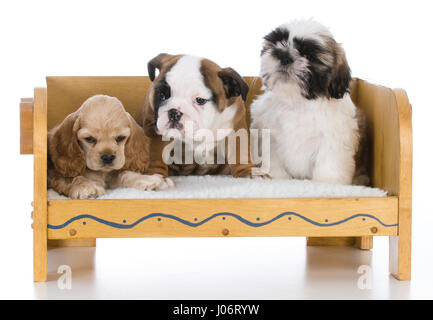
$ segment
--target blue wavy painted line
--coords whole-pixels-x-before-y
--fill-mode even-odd
[[[252,222],[244,218],[239,215],[227,212],[220,212],[222,213],[217,213],[199,222],[194,223],[170,214],[158,213],[153,213],[143,217],[130,224],[122,224],[106,220],[87,214],[79,215],[68,220],[64,223],[60,225],[52,225],[48,224],[48,229],[60,229],[64,228],[74,221],[82,219],[90,219],[114,228],[123,229],[131,229],[142,222],[155,217],[162,218],[166,218],[177,221],[190,227],[198,227],[206,223],[211,220],[221,216],[229,216],[235,218],[246,225],[257,228],[268,225],[286,216],[296,216],[313,225],[320,227],[329,227],[339,225],[359,217],[374,219],[384,227],[395,227],[399,224],[386,224],[376,217],[369,214],[356,214],[339,221],[331,223],[320,223],[303,216],[303,215],[293,212],[285,212],[278,215],[272,219],[262,222]]]

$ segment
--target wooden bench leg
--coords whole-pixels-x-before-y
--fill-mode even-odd
[[[410,241],[405,241],[404,237],[398,236],[390,237],[389,246],[390,253],[389,258],[389,271],[396,279],[401,280],[411,280],[411,246]]]
[[[411,217],[411,198],[407,197],[410,199],[405,201],[399,200],[399,219],[398,236],[389,237],[389,270],[392,275],[399,280],[411,280],[411,230],[412,226]]]
[[[96,239],[66,239],[62,240],[48,240],[48,246],[53,247],[96,247]]]
[[[40,223],[38,227],[35,220],[33,225],[34,241],[33,249],[34,271],[34,282],[42,282],[46,281],[47,275],[47,240],[46,236],[47,232],[45,223],[45,231]]]
[[[355,245],[358,249],[363,250],[371,250],[373,247],[373,237],[371,236],[364,236],[360,237],[356,237],[355,241]]]
[[[355,246],[362,250],[368,250],[372,249],[373,245],[373,240],[371,236],[365,236],[361,237],[307,237],[307,246]]]
[[[399,280],[411,280],[411,230],[412,226],[411,219],[411,212],[410,201],[404,202],[400,200],[399,222],[398,235],[399,236],[389,237],[389,270],[392,275]],[[405,206],[406,202],[409,205]]]

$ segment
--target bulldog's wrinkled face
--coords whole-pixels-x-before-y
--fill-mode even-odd
[[[216,105],[214,94],[209,88],[205,86],[203,76],[200,71],[201,65],[201,59],[190,56],[184,56],[176,63],[166,75],[164,80],[159,82],[155,89],[154,98],[159,102],[157,120],[156,126],[159,132],[163,134],[168,129],[176,129],[183,131],[188,120],[193,124],[195,130],[202,128],[210,129],[213,125],[214,120],[220,113]]]
[[[212,61],[198,57],[186,55],[180,56],[173,56],[165,54],[161,54],[150,61],[148,65],[150,79],[154,81],[149,93],[150,102],[154,112],[155,128],[157,133],[164,136],[172,129],[179,130],[183,139],[185,135],[185,129],[193,129],[194,133],[201,129],[207,129],[213,132],[219,129],[232,128],[235,115],[237,111],[236,102],[241,95],[244,100],[248,91],[248,87],[242,78],[231,68],[222,69]],[[161,71],[155,80],[155,67]]]

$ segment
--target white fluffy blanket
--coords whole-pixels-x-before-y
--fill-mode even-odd
[[[230,176],[190,176],[186,177],[171,177],[177,186],[168,190],[152,191],[142,191],[134,189],[125,189],[127,188],[107,190],[105,194],[97,199],[192,199],[215,198],[336,198],[359,197],[386,197],[386,192],[379,189],[360,186],[346,186],[315,182],[304,180],[264,179],[233,178]],[[67,197],[62,196],[50,189],[48,192],[48,200],[54,200],[67,199]]]

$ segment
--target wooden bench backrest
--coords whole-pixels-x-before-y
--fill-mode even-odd
[[[126,110],[133,116],[146,97],[147,91],[151,83],[149,77],[123,77],[47,77],[48,111],[48,115],[47,124],[49,129],[60,123],[67,115],[77,110],[86,99],[96,94],[104,94],[117,97],[123,104]],[[249,120],[249,106],[254,98],[261,93],[261,79],[258,77],[244,77],[250,88],[246,103],[248,112],[247,114]]]
[[[400,167],[401,139],[402,130],[399,112],[399,105],[409,103],[406,96],[402,97],[401,101],[397,101],[396,94],[394,90],[385,87],[374,85],[356,78],[351,84],[351,97],[355,104],[366,113],[368,121],[370,152],[370,174],[372,185],[387,190],[390,195],[399,195],[399,180],[404,169]],[[48,130],[59,123],[69,114],[75,111],[89,97],[96,94],[105,94],[114,96],[120,99],[129,113],[134,116],[138,108],[144,100],[148,89],[151,83],[148,77],[47,77],[47,94],[48,98],[47,105],[47,124]],[[260,77],[244,77],[250,88],[246,102],[248,122],[250,122],[249,105],[261,92],[262,83]],[[408,153],[411,158],[411,142],[407,145]],[[405,135],[411,138],[411,131]],[[410,119],[404,123],[410,123]]]

